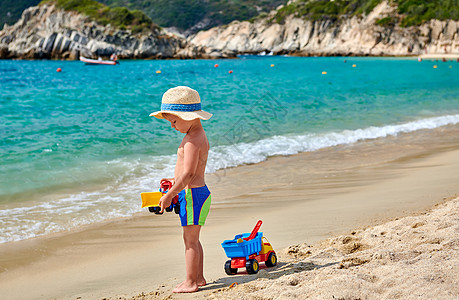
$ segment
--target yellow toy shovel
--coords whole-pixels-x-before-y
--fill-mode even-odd
[[[145,193],[141,193],[142,204],[141,208],[148,207],[159,206],[159,201],[163,195],[163,193],[161,192],[143,192]]]

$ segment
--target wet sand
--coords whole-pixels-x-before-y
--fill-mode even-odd
[[[332,236],[348,233],[353,230],[424,211],[459,192],[459,140],[459,125],[434,130],[370,141],[363,141],[351,146],[342,146],[286,157],[274,157],[262,163],[224,170],[208,175],[207,182],[213,193],[212,209],[201,236],[205,254],[205,273],[209,285],[190,297],[203,298],[235,281],[241,282],[253,280],[253,276],[241,275],[230,277],[224,273],[223,267],[226,257],[220,243],[238,233],[249,232],[260,218],[264,223],[261,229],[278,252],[294,244],[313,244]],[[172,214],[157,216],[145,212],[132,217],[87,227],[77,231],[61,233],[56,235],[0,245],[0,295],[6,299],[92,299],[130,297],[144,294],[151,298],[168,297],[173,286],[181,281],[184,275],[184,250],[178,218]],[[171,295],[172,299],[188,299],[190,295]]]

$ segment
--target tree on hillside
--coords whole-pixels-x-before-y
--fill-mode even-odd
[[[4,23],[11,25],[15,23],[20,17],[25,9],[31,6],[37,5],[41,0],[13,0],[15,1],[7,0],[0,0],[0,28],[3,28]]]

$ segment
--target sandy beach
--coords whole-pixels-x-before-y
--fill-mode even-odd
[[[284,263],[273,271],[261,270],[253,281],[232,287],[223,288],[211,294],[209,298],[214,299],[457,299],[459,292],[458,280],[459,276],[459,198],[453,198],[420,215],[406,217],[365,229],[353,231],[348,234],[328,239],[314,246],[306,244],[292,245],[278,254]]]
[[[429,298],[439,294],[443,300],[457,297],[458,257],[458,225],[459,161],[458,126],[446,126],[435,130],[417,132],[412,134],[360,142],[351,146],[341,146],[285,157],[273,157],[262,163],[223,170],[208,176],[207,181],[213,193],[213,206],[201,236],[205,257],[205,276],[209,284],[193,295],[175,295],[170,292],[184,277],[183,241],[177,217],[172,214],[157,216],[145,212],[132,217],[45,237],[0,245],[0,294],[3,299],[154,299],[246,298],[251,299],[282,299],[290,297],[331,298]],[[250,231],[259,218],[264,222],[261,229],[279,254],[279,265],[272,269],[262,269],[257,276],[242,273],[231,277],[225,274],[223,268],[226,257],[220,243],[236,234]],[[240,283],[235,288],[227,288],[233,282]]]

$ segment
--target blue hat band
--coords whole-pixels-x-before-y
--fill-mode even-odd
[[[201,110],[201,103],[187,104],[174,104],[165,103],[161,104],[161,110],[172,111],[180,111],[189,112]]]

